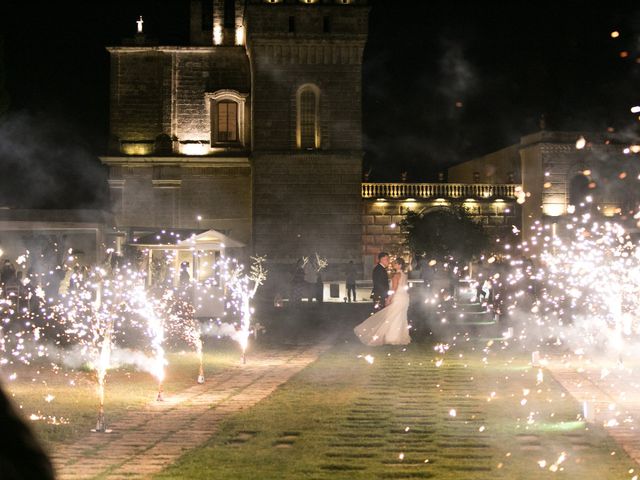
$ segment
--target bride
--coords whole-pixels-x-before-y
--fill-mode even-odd
[[[411,342],[407,317],[409,302],[407,275],[404,271],[405,261],[401,258],[397,258],[393,264],[395,272],[392,278],[392,292],[389,305],[371,316],[362,323],[355,327],[354,331],[362,343],[372,346],[387,344],[396,345],[405,345]]]

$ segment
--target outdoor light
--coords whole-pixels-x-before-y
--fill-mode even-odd
[[[153,153],[153,145],[146,143],[123,143],[121,147],[122,151],[125,155],[147,155]]]
[[[564,212],[564,204],[560,203],[548,203],[543,205],[543,213],[546,215],[554,217],[561,216]]]
[[[180,149],[182,154],[190,156],[199,156],[206,155],[209,149],[207,144],[197,143],[184,143],[186,144],[181,144]]]
[[[235,35],[235,45],[240,46],[244,45],[245,35],[245,29],[243,25],[238,25],[236,26]]]
[[[220,24],[215,24],[213,30],[213,35],[214,45],[221,45],[222,43],[222,28]]]

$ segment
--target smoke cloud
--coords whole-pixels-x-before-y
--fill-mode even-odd
[[[106,208],[108,197],[106,179],[106,171],[95,156],[91,155],[85,142],[75,134],[71,126],[58,119],[40,114],[32,114],[23,112],[5,117],[0,120],[0,206],[15,208],[57,209],[74,208]]]

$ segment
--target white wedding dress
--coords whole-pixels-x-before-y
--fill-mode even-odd
[[[407,313],[409,305],[409,299],[407,279],[407,273],[401,273],[396,292],[392,296],[390,304],[381,310],[372,315],[362,323],[355,327],[354,331],[362,343],[371,346],[377,346],[386,344],[397,345],[405,345],[410,343],[409,328],[407,317]]]

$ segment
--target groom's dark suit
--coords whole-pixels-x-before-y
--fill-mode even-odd
[[[381,264],[377,264],[372,273],[373,285],[372,296],[374,304],[374,310],[376,311],[385,307],[385,301],[388,296],[389,286],[389,278],[386,269]]]

